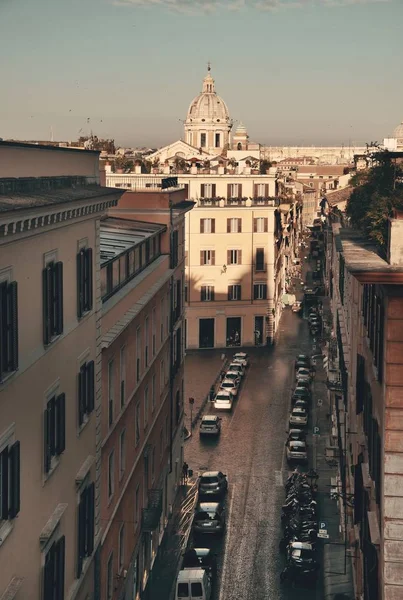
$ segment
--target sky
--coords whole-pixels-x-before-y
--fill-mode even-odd
[[[181,138],[189,104],[200,90],[210,60],[217,93],[226,101],[232,118],[245,124],[251,140],[269,145],[359,145],[371,141],[383,141],[403,119],[403,0],[0,0],[0,137],[4,139],[45,140],[73,140],[92,131],[100,137],[114,138],[117,145],[157,147]]]

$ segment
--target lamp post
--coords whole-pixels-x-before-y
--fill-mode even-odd
[[[314,469],[310,469],[306,474],[307,481],[313,490],[317,489],[317,481],[319,477],[317,473]]]
[[[196,400],[192,397],[189,398],[190,412],[190,435],[192,435],[193,419],[193,406],[195,401]]]

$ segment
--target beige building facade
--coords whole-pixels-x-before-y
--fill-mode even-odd
[[[119,200],[120,192],[99,186],[99,153],[0,142],[0,286],[1,324],[0,347],[0,468],[1,472],[0,561],[0,597],[20,600],[91,599],[95,585],[95,557],[100,539],[100,400],[99,324],[101,300],[96,282],[96,257],[99,251],[99,230],[101,216]]]

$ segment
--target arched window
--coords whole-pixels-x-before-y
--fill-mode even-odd
[[[237,150],[242,150],[242,144],[240,141],[237,145]]]

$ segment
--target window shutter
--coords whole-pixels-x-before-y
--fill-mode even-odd
[[[94,549],[94,529],[95,507],[95,484],[92,482],[87,489],[88,516],[87,546],[87,555],[90,556]]]
[[[84,250],[81,250],[77,255],[77,317],[80,319],[84,311],[84,262],[85,258],[84,254]]]
[[[200,219],[200,233],[204,233],[204,219]]]
[[[65,410],[65,394],[63,393],[57,397],[56,402],[56,423],[57,427],[56,444],[56,453],[61,454],[65,449],[65,417],[66,419]]]
[[[44,469],[45,473],[49,473],[51,461],[50,446],[50,442],[49,438],[50,434],[50,424],[49,411],[45,408],[44,415]]]
[[[238,250],[238,264],[242,264],[242,250]]]
[[[263,289],[263,299],[267,299],[267,284],[264,284]]]
[[[201,198],[204,198],[205,196],[205,184],[201,184]]]
[[[201,301],[205,301],[206,297],[206,288],[205,286],[201,286]]]
[[[258,232],[257,231],[257,218],[254,218],[253,229],[254,233]]]
[[[77,578],[79,579],[82,573],[82,569],[83,559],[85,555],[85,539],[86,535],[85,526],[85,514],[86,510],[85,501],[85,492],[83,492],[80,497],[80,501],[78,509],[79,513],[78,516],[78,539],[77,562]]]
[[[51,310],[50,309],[50,293],[51,287],[50,283],[51,273],[49,268],[45,268],[42,272],[43,290],[43,339],[44,345],[48,345],[50,341],[51,334],[50,323]]]
[[[60,335],[63,331],[63,263],[59,261],[55,265],[55,293],[56,315],[56,334]]]
[[[86,407],[86,390],[87,386],[86,381],[86,368],[84,364],[80,369],[78,376],[78,399],[79,421],[79,426],[83,425],[85,411]]]
[[[200,252],[200,265],[205,265],[204,255],[204,251],[202,249]]]
[[[10,371],[15,371],[18,367],[18,305],[17,286],[17,282],[11,282],[8,286],[9,301],[10,315],[10,325],[11,333],[9,359],[9,367]]]
[[[254,198],[257,198],[258,196],[258,184],[254,184]]]
[[[269,197],[269,184],[265,184],[265,197]]]
[[[230,265],[231,263],[231,250],[227,250],[227,265]]]
[[[214,286],[210,286],[210,289],[211,301],[214,301],[215,299],[215,290]]]
[[[86,397],[87,401],[86,409],[88,413],[92,412],[94,408],[95,396],[95,382],[94,365],[94,361],[90,361],[86,366],[87,374],[87,393]]]
[[[268,219],[266,216],[264,219],[264,232],[268,232]]]
[[[242,184],[238,184],[238,197],[241,198],[242,198]]]
[[[257,299],[257,293],[258,289],[257,285],[254,285],[253,288],[254,299]]]
[[[9,451],[10,455],[10,497],[9,518],[15,518],[20,510],[20,442],[16,441],[11,447]]]
[[[214,265],[215,265],[215,250],[212,250],[211,253],[211,264]]]
[[[3,490],[8,490],[9,474],[9,449],[5,448],[0,454],[1,468],[1,473],[0,471],[1,479],[0,484]],[[6,519],[9,512],[9,499],[7,493],[2,493],[0,500],[1,500],[1,519]]]
[[[242,232],[242,219],[240,218],[237,219],[238,225],[238,233]]]
[[[211,233],[215,233],[215,219],[211,219]]]
[[[237,288],[238,293],[237,298],[239,300],[243,299],[242,298],[242,286],[240,285],[238,285]]]
[[[56,544],[54,542],[46,554],[44,570],[44,600],[54,600],[55,594],[54,595],[55,571],[55,548]]]
[[[229,285],[227,289],[227,294],[228,300],[232,300],[232,286]]]
[[[65,536],[63,536],[55,543],[56,549],[56,574],[57,572],[56,583],[57,588],[56,591],[56,600],[64,600],[64,590],[65,568]]]
[[[216,197],[216,184],[213,183],[212,186],[212,197]]]
[[[231,231],[231,219],[227,218],[227,233],[230,233]]]
[[[227,184],[227,198],[230,198],[231,196],[231,184]]]
[[[91,247],[86,250],[87,268],[88,290],[87,306],[87,310],[91,310],[93,306],[93,252]]]

